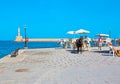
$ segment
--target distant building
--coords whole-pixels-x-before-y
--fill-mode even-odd
[[[23,41],[23,39],[21,35],[20,34],[20,27],[18,27],[18,36],[16,36],[16,40],[15,41],[19,42]]]

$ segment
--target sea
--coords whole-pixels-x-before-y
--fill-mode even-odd
[[[0,58],[2,58],[7,55],[12,53],[13,52],[17,49],[19,48],[20,49],[24,49],[25,43],[23,42],[7,41],[0,41]],[[59,48],[60,46],[61,45],[57,42],[27,42],[27,45],[29,49],[42,48]],[[112,42],[114,46],[118,46],[118,42],[114,41],[112,41]],[[91,41],[91,47],[95,46],[94,45],[93,41],[92,43]]]
[[[25,43],[23,42],[7,41],[0,41],[0,58],[2,58],[7,55],[12,53],[13,52],[17,49],[24,49]],[[27,42],[27,45],[29,49],[42,48],[55,48],[60,46],[58,42]]]

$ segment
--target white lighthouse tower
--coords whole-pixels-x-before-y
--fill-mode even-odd
[[[18,27],[18,36],[16,36],[16,40],[14,40],[18,42],[23,41],[22,36],[20,34],[20,27]]]

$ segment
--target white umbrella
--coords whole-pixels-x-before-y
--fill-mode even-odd
[[[96,34],[96,36],[108,37],[110,36],[107,34]]]
[[[75,34],[75,31],[68,31],[67,34]]]
[[[86,34],[90,33],[90,31],[82,29],[80,29],[76,31],[76,34]]]
[[[67,34],[73,34],[74,35],[74,39],[75,37],[76,32],[74,31],[68,31]]]

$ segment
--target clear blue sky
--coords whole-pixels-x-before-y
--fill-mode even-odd
[[[68,37],[72,37],[72,35],[67,35],[66,32],[70,30],[74,30],[74,31],[79,29],[82,28],[90,31],[90,34],[87,35],[90,37],[94,37],[96,33],[109,33],[110,30],[111,32],[111,36],[115,38],[116,38],[120,37],[120,0],[0,0],[0,40],[14,40],[17,34],[17,28],[20,27],[21,29],[21,33],[24,37],[24,28],[23,28],[25,24],[28,26],[27,31],[27,36],[30,38],[45,38]]]

